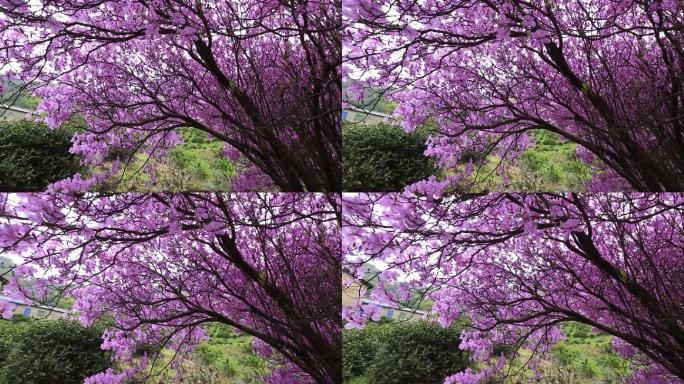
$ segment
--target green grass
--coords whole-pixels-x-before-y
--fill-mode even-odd
[[[122,182],[118,182],[111,188],[118,192],[131,191],[187,191],[191,190],[214,191],[230,191],[230,181],[237,175],[236,165],[223,155],[223,142],[208,137],[206,133],[192,128],[185,128],[180,131],[185,143],[174,147],[165,158],[152,164],[158,176],[155,182],[151,183],[149,175],[140,168],[150,159],[146,156],[139,155],[132,161],[130,166],[120,173]]]
[[[251,345],[253,337],[247,335],[235,333],[229,326],[215,324],[208,327],[210,339],[199,345],[195,352],[198,360],[205,365],[213,368],[220,372],[225,383],[259,383],[261,377],[268,373],[267,362],[262,358],[252,352]]]
[[[585,182],[592,177],[588,166],[578,160],[576,156],[576,144],[562,140],[558,134],[545,131],[537,131],[533,133],[535,144],[524,152],[515,167],[509,167],[509,178],[508,183],[504,183],[504,179],[495,173],[501,159],[493,155],[488,157],[485,163],[480,167],[476,167],[476,175],[471,178],[473,191],[497,191],[502,190],[547,192],[548,191],[570,191],[579,192],[583,191]],[[453,170],[449,172],[458,172],[458,170]]]
[[[211,324],[206,327],[210,338],[196,347],[191,358],[182,360],[184,375],[179,384],[257,384],[262,382],[262,378],[269,373],[266,360],[252,352],[251,344],[253,338],[247,335],[235,333],[231,327],[221,324]],[[168,348],[161,351],[160,358],[156,363],[155,373],[151,375],[154,379],[139,378],[126,384],[135,384],[165,382],[174,380],[177,376],[175,371],[168,369],[168,364],[174,356],[174,352]],[[145,377],[149,372],[141,376]]]
[[[628,376],[631,372],[628,366],[628,362],[612,352],[611,341],[613,337],[607,334],[594,332],[589,325],[577,323],[570,323],[563,328],[568,336],[566,341],[560,343],[553,348],[553,355],[561,364],[569,367],[578,372],[580,377],[584,382],[611,383],[619,383],[621,378]]]
[[[611,341],[613,337],[607,334],[594,332],[590,326],[583,324],[571,322],[562,327],[568,339],[555,345],[552,350],[550,355],[542,360],[540,365],[543,379],[542,383],[573,384],[618,384],[631,374],[627,361],[619,356],[612,352]],[[534,371],[524,367],[518,376],[507,378],[506,383],[514,384],[521,380],[529,379],[534,376]],[[514,371],[518,371],[531,355],[531,351],[523,350],[520,355],[511,365]]]
[[[236,169],[234,164],[222,154],[224,142],[207,137],[207,133],[192,129],[186,129],[181,132],[185,143],[173,149],[170,154],[171,162],[176,169],[187,174],[190,177],[185,189],[196,190],[213,190],[224,191],[230,188],[229,179],[236,177]]]

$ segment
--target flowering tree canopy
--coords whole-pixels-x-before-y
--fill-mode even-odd
[[[456,373],[447,379],[447,383],[476,383],[495,374],[502,374],[507,362],[515,358],[521,348],[532,350],[534,357],[528,363],[532,369],[564,335],[559,325],[569,321],[580,322],[613,336],[613,349],[632,363],[634,383],[684,383],[684,373],[684,196],[680,194],[541,194],[537,195],[509,194],[442,196],[431,191],[417,189],[401,194],[379,195],[345,195],[343,202],[343,249],[346,265],[360,277],[368,264],[382,266],[378,284],[371,294],[376,301],[390,303],[405,302],[414,292],[427,292],[426,297],[434,301],[433,311],[444,326],[465,317],[473,327],[462,336],[461,348],[471,351],[480,368]],[[373,309],[357,305],[343,310],[349,326],[360,326],[374,314]],[[492,356],[495,345],[513,345],[513,352]]]
[[[151,161],[159,158],[182,140],[178,133],[180,127],[193,127],[224,143],[226,156],[241,165],[242,175],[234,183],[234,190],[261,190],[275,187],[287,191],[340,191],[340,161],[341,145],[340,121],[341,87],[339,68],[341,57],[339,0],[272,1],[220,0],[206,2],[146,0],[106,1],[75,0],[47,1],[2,0],[0,4],[0,75],[24,84],[15,91],[28,89],[43,99],[38,111],[47,113],[47,122],[55,128],[75,113],[86,119],[89,129],[76,135],[71,151],[83,155],[84,164],[98,168],[122,150],[140,154]],[[72,186],[87,190],[133,163],[114,161],[97,177],[74,176]],[[154,172],[147,161],[145,172]]]
[[[395,112],[403,118],[404,127],[410,131],[430,117],[441,126],[441,134],[429,140],[427,154],[436,157],[438,167],[455,168],[462,154],[473,151],[497,154],[502,160],[497,170],[506,177],[506,167],[532,142],[528,133],[537,129],[554,132],[577,145],[577,156],[596,170],[588,188],[592,190],[684,191],[684,3],[671,0],[493,0],[489,1],[455,0],[412,1],[394,0],[351,0],[344,3],[345,75],[363,81],[376,90],[381,89],[399,104]],[[447,177],[449,184],[460,184],[478,169],[472,165],[464,168],[463,174]],[[362,95],[360,83],[348,90],[351,98]]]
[[[42,300],[48,286],[60,287],[75,300],[73,309],[85,325],[104,317],[112,317],[115,325],[105,333],[103,348],[112,351],[121,368],[102,373],[88,379],[87,383],[118,383],[134,375],[154,374],[166,368],[157,355],[137,357],[140,345],[162,345],[182,356],[206,336],[202,324],[213,322],[224,323],[255,337],[255,350],[273,362],[269,383],[305,382],[334,383],[341,377],[340,334],[340,209],[338,196],[322,194],[245,194],[233,195],[189,193],[180,195],[160,194],[85,195],[45,194],[3,195],[4,218],[0,224],[0,248],[4,253],[22,257],[25,261],[16,267],[4,288],[5,294],[25,300]],[[34,276],[37,282],[29,288],[20,285],[19,279]],[[8,302],[0,302],[3,317],[12,315]],[[172,362],[182,375],[180,359]]]

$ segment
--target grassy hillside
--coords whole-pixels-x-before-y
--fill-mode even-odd
[[[230,181],[237,174],[235,165],[222,154],[223,142],[208,137],[206,133],[190,128],[186,128],[181,131],[184,143],[172,149],[167,157],[160,161],[154,161],[153,165],[159,175],[156,181],[151,187],[149,175],[139,169],[150,159],[144,156],[138,156],[129,168],[121,173],[123,182],[111,187],[117,192],[132,191],[184,191],[193,190],[216,191],[230,191]]]
[[[564,329],[569,338],[565,341],[558,344],[553,350],[553,355],[560,365],[568,368],[577,372],[577,383],[619,383],[625,377],[631,373],[627,361],[612,352],[611,342],[612,336],[602,333],[593,332],[590,326],[577,323],[570,323]]]
[[[612,352],[611,341],[613,336],[592,331],[590,326],[573,322],[562,326],[567,336],[567,340],[560,342],[553,348],[550,356],[541,362],[541,381],[536,381],[542,384],[615,384],[622,383],[631,373],[627,361]],[[513,371],[518,370],[530,357],[531,351],[522,351],[521,356],[512,365]],[[535,376],[533,371],[527,369],[520,374],[524,379],[531,379]],[[521,377],[506,379],[506,384],[515,384],[520,382]]]
[[[210,339],[198,345],[190,358],[182,360],[182,364],[184,372],[183,379],[178,381],[179,384],[257,384],[262,383],[262,378],[268,374],[267,362],[259,356],[253,353],[251,347],[252,337],[247,335],[235,333],[231,327],[220,324],[211,324],[207,326]],[[175,352],[166,348],[161,353],[155,365],[154,379],[149,378],[149,371],[134,380],[130,380],[127,384],[142,384],[168,382],[173,382],[178,379],[175,371],[168,370],[168,365]],[[161,378],[159,376],[161,368]]]
[[[212,325],[208,327],[210,339],[199,346],[195,351],[196,363],[205,371],[213,371],[217,373],[214,383],[219,384],[236,384],[240,383],[251,384],[261,383],[260,378],[268,373],[266,361],[252,352],[251,345],[253,337],[247,335],[235,333],[230,327],[223,325]]]
[[[476,181],[472,191],[523,191],[540,192],[569,191],[580,192],[584,190],[584,185],[591,177],[590,169],[576,158],[576,144],[563,140],[555,133],[544,131],[537,131],[533,133],[535,144],[525,151],[514,167],[509,167],[509,178],[508,183],[501,187],[504,179],[496,174],[496,169],[499,165],[501,158],[494,156],[489,156],[481,167],[476,166],[477,176],[472,178]],[[458,168],[449,172],[458,172]]]
[[[184,140],[184,144],[178,146],[172,150],[166,158],[161,161],[155,161],[154,166],[159,174],[158,180],[150,187],[149,183],[150,179],[146,172],[140,169],[149,159],[145,156],[138,156],[127,170],[122,174],[124,182],[113,181],[111,187],[103,188],[109,191],[119,192],[138,191],[182,191],[193,190],[226,191],[230,189],[230,179],[236,176],[236,166],[222,154],[223,142],[209,138],[206,133],[190,128],[186,128],[181,131]],[[30,96],[26,91],[19,91],[20,84],[5,80],[2,84],[2,92],[0,96],[0,104],[9,104],[30,109],[34,109],[40,102],[39,98]]]

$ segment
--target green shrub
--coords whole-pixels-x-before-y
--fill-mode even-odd
[[[71,146],[71,137],[76,129],[75,124],[61,129],[52,130],[42,123],[38,123],[27,120],[20,120],[16,121],[0,121],[0,190],[7,191],[42,191],[51,183],[69,177],[79,171],[79,162],[78,157],[68,152]]]
[[[209,177],[209,172],[208,167],[206,163],[196,163],[194,167],[194,169],[193,174],[197,177],[201,179],[205,179]]]
[[[216,323],[218,324],[211,324],[207,325],[207,330],[210,336],[215,343],[221,339],[229,339],[234,338],[238,336],[233,330],[230,326],[223,324]]]
[[[558,359],[559,363],[564,366],[570,366],[574,364],[581,356],[581,350],[574,346],[569,346],[562,343],[556,345],[553,351],[554,356]]]
[[[0,321],[0,350],[4,351],[0,356],[0,384],[22,383],[27,384],[80,384],[87,377],[109,368],[112,364],[108,353],[100,349],[103,330],[100,325],[86,328],[74,321],[62,320],[34,320],[21,322],[7,321]]]
[[[238,362],[233,359],[232,360],[230,356],[227,356],[223,365],[223,371],[229,376],[236,376],[240,371],[240,367]]]
[[[375,356],[374,361],[369,373],[372,383],[436,383],[442,383],[445,377],[460,371],[468,367],[468,355],[458,348],[460,341],[460,331],[454,327],[445,329],[435,323],[423,322],[407,322],[393,325],[388,327],[388,332],[384,334],[385,338]]]
[[[445,377],[465,369],[469,365],[468,354],[458,348],[460,341],[460,327],[454,326],[445,329],[434,323],[422,321],[416,322],[398,322],[381,325],[369,325],[363,330],[344,331],[343,336],[343,375],[346,382],[350,382],[355,377],[364,376],[370,384],[392,383],[442,383]]]
[[[593,378],[599,375],[600,374],[600,370],[595,361],[590,359],[586,359],[580,364],[579,368],[580,372],[584,375],[589,378]]]
[[[218,186],[225,184],[227,179],[231,178],[234,175],[236,175],[236,167],[234,163],[225,157],[221,154],[221,150],[217,150],[215,156],[216,160],[212,163],[211,167],[212,171],[210,175],[213,183]]]
[[[194,353],[199,361],[206,365],[214,365],[221,357],[220,351],[213,348],[207,344],[200,344],[195,348]]]
[[[258,372],[264,372],[267,368],[267,364],[266,360],[258,355],[254,354],[255,353],[251,353],[245,355],[242,362],[245,366],[253,368]]]
[[[343,191],[399,191],[407,185],[426,178],[433,174],[434,170],[431,160],[423,155],[426,148],[425,142],[427,137],[427,131],[421,130],[408,134],[399,127],[386,124],[370,125],[357,124],[343,126]]]
[[[376,352],[379,348],[382,339],[381,335],[382,331],[386,329],[385,326],[374,324],[369,324],[363,329],[355,329],[343,331],[342,356],[343,378],[346,383],[353,378],[364,374],[372,364]]]
[[[171,158],[175,165],[181,168],[185,168],[189,166],[193,161],[192,155],[188,152],[182,149],[178,148],[174,148],[170,153]]]
[[[364,376],[358,376],[351,379],[347,382],[345,383],[350,384],[370,384],[369,379]]]
[[[0,367],[4,364],[11,349],[13,344],[12,339],[14,332],[13,322],[5,321],[0,319]],[[1,380],[0,384],[2,384]],[[1,373],[1,367],[0,370]]]
[[[525,151],[520,158],[521,166],[526,172],[530,172],[537,173],[541,171],[544,165],[544,160],[536,153],[532,151]]]

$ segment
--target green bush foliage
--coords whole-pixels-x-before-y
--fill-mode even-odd
[[[107,369],[112,365],[109,355],[100,348],[103,329],[100,324],[87,328],[74,321],[62,320],[0,321],[0,384],[80,384],[87,377]]]
[[[349,382],[355,377],[362,376],[368,371],[372,364],[376,353],[383,339],[382,334],[386,327],[381,325],[373,324],[369,324],[363,329],[343,330],[342,360],[343,376],[345,382]]]
[[[434,323],[423,321],[415,322],[397,322],[379,325],[372,323],[362,330],[346,330],[343,334],[343,374],[345,382],[356,382],[361,375],[371,384],[385,383],[389,384],[400,383],[435,384],[442,383],[445,377],[465,369],[469,365],[468,354],[458,348],[460,341],[460,327],[456,326],[444,328]]]
[[[28,120],[20,120],[16,121],[0,121],[0,190],[9,192],[20,191],[42,191],[51,183],[69,177],[79,171],[79,158],[69,152],[71,145],[71,137],[79,125],[75,123],[63,128],[54,130],[49,128],[44,123],[38,123]]]
[[[426,148],[425,142],[429,132],[425,129],[410,133],[406,133],[402,128],[386,124],[371,125],[357,124],[345,124],[343,128],[343,191],[398,191],[410,184],[428,177],[433,174],[434,170],[431,160],[423,155]]]

